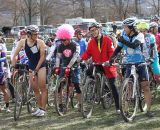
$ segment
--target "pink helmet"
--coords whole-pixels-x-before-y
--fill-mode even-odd
[[[56,34],[57,38],[60,39],[72,39],[74,35],[74,31],[75,32],[73,27],[71,25],[67,24],[64,24],[60,26],[60,28],[59,26],[57,31]]]

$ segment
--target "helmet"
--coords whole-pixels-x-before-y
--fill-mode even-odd
[[[80,34],[82,34],[82,30],[79,28],[78,27],[75,31],[75,35]]]
[[[123,26],[127,25],[125,26],[135,27],[137,22],[137,19],[135,18],[128,18],[124,20],[122,24]]]
[[[56,35],[56,34],[54,30],[52,30],[48,33],[51,35],[57,36]]]
[[[100,24],[96,22],[97,23],[93,23],[89,26],[89,30],[94,27],[99,28],[101,27],[101,24]]]
[[[152,17],[151,16],[151,21],[158,21],[159,19],[160,18],[156,15]]]
[[[158,27],[158,24],[155,22],[151,22],[149,25],[150,28],[157,27]]]
[[[149,28],[149,24],[145,22],[141,22],[137,23],[137,29],[140,30],[148,30]]]
[[[0,36],[3,36],[3,32],[0,31]]]
[[[27,34],[32,34],[34,32],[39,32],[39,27],[36,25],[29,25],[26,30],[27,30]]]
[[[20,31],[20,37],[22,35],[26,35],[27,34],[25,29],[21,30]]]
[[[57,31],[56,34],[58,39],[72,39],[74,35],[74,31],[75,32],[73,27],[71,25],[67,24],[64,24],[60,26],[60,28],[59,26]]]

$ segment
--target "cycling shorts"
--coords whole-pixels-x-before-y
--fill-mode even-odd
[[[139,76],[139,80],[142,81],[149,81],[149,77],[147,65],[145,65],[137,66],[140,64],[136,64],[136,66],[137,72]],[[125,77],[127,78],[130,77],[131,73],[131,65],[127,65],[126,68],[126,73]]]

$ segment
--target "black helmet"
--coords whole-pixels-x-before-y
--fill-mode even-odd
[[[158,21],[159,19],[160,18],[156,15],[152,17],[151,16],[151,21]]]
[[[27,30],[27,34],[32,34],[34,32],[39,32],[39,27],[36,25],[30,25],[25,29]]]
[[[96,22],[97,23],[93,23],[89,26],[89,30],[94,27],[99,28],[101,27],[101,24],[100,24]]]

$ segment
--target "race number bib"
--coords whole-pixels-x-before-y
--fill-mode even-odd
[[[38,51],[38,50],[37,46],[34,46],[30,48],[33,54],[37,53]]]
[[[130,48],[127,48],[128,55],[129,54],[133,54],[134,53],[134,49]]]

